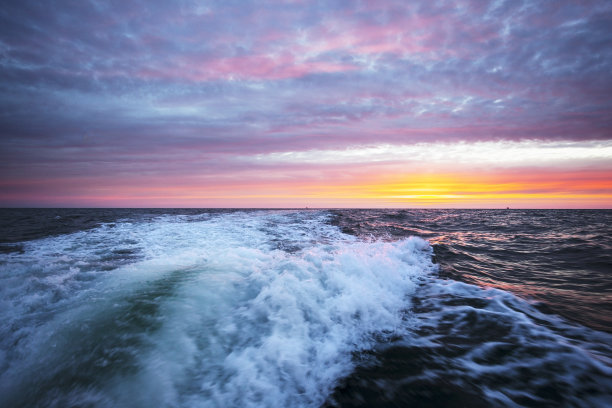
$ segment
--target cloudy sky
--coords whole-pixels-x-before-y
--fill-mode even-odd
[[[581,0],[333,1],[242,1],[222,0],[63,1],[5,0],[0,5],[0,206],[227,207],[612,207],[612,2]]]

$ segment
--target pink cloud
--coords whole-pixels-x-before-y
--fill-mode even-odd
[[[286,53],[279,55],[251,55],[219,58],[211,60],[206,59],[202,61],[191,59],[182,61],[180,66],[167,69],[143,69],[138,72],[139,77],[151,79],[174,79],[194,81],[207,81],[235,79],[242,80],[276,80],[300,77],[311,74],[344,72],[357,69],[354,65],[322,61],[297,61],[294,56]]]

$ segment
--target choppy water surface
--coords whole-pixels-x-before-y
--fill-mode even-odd
[[[0,210],[0,406],[188,407],[451,406],[608,406],[612,404],[612,326],[610,321],[612,277],[612,211],[331,210],[321,211],[125,210]]]

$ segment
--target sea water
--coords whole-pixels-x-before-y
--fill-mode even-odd
[[[2,210],[0,256],[0,406],[5,407],[151,407],[488,406],[607,406],[612,404],[611,265],[611,212],[396,210]]]

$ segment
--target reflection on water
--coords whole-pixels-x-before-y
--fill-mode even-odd
[[[415,234],[426,239],[433,245],[435,256],[441,267],[441,276],[476,284],[508,290],[525,298],[543,302],[565,317],[598,330],[612,331],[612,294],[612,235],[609,227],[612,223],[612,211],[602,210],[336,210],[334,222],[346,232],[365,238],[374,237],[392,240]]]

